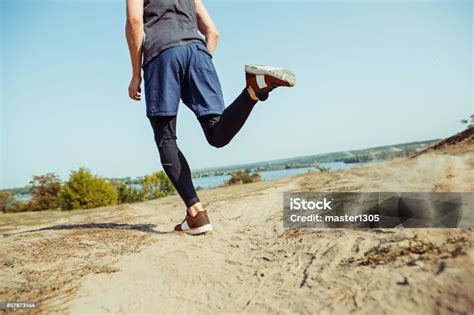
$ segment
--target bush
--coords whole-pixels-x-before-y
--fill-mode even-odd
[[[62,200],[63,209],[67,210],[76,209],[86,209],[117,204],[117,193],[112,184],[101,178],[93,175],[88,169],[82,167],[77,171],[72,171],[68,182],[63,185]]]
[[[7,208],[14,202],[14,200],[10,192],[0,192],[0,211],[5,212],[7,212]]]
[[[175,189],[171,182],[165,173],[161,171],[146,176],[140,181],[141,189],[134,187],[132,184],[120,182],[116,184],[116,189],[118,196],[118,203],[131,203],[155,199],[159,198],[175,193]]]
[[[169,195],[175,193],[175,189],[171,182],[167,176],[162,170],[146,176],[141,182],[142,188],[142,192],[144,200],[150,200],[155,199]]]
[[[30,203],[27,203],[19,201],[12,201],[6,208],[6,212],[19,212],[32,211]]]
[[[251,174],[248,172],[238,171],[231,173],[231,177],[227,182],[228,185],[245,184],[257,182],[261,182],[261,177],[259,173],[255,173]]]
[[[132,184],[128,184],[121,182],[120,182],[116,184],[116,188],[118,197],[118,202],[121,203],[131,203],[143,201],[145,200],[145,196],[144,195],[143,190],[138,189],[131,185]]]
[[[29,208],[31,210],[36,211],[52,209],[56,209],[60,207],[60,201],[61,184],[59,178],[56,174],[52,173],[47,174],[42,176],[33,176],[33,178],[30,182],[31,187],[30,190],[31,198]]]

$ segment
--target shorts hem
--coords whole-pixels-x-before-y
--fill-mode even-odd
[[[196,112],[195,111],[195,116],[196,114],[197,118],[201,118],[203,116],[216,114],[218,115],[222,115],[222,114],[224,110],[219,111],[217,110],[208,110],[210,111]]]
[[[171,111],[165,112],[161,112],[161,111],[159,112],[149,112],[147,113],[147,117],[151,117],[168,116],[176,116],[177,114],[177,112],[169,112]]]

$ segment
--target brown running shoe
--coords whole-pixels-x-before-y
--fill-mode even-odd
[[[284,86],[285,87],[293,87],[296,83],[296,78],[294,74],[289,70],[282,68],[275,67],[271,66],[257,65],[246,65],[245,70],[247,86],[251,86],[260,101],[265,101],[268,97],[269,92],[278,87]]]
[[[195,217],[191,217],[188,212],[186,217],[181,224],[179,224],[174,227],[174,231],[178,233],[186,233],[192,235],[196,235],[203,234],[207,232],[212,231],[212,226],[210,223],[208,216],[207,211],[199,211]]]

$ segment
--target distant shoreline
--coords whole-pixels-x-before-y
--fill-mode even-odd
[[[399,144],[382,146],[364,149],[319,154],[290,158],[227,166],[200,169],[192,171],[193,179],[215,176],[226,176],[236,171],[263,172],[318,167],[319,164],[341,162],[348,164],[366,163],[370,162],[387,160],[399,157],[406,157],[422,151],[431,145],[441,140],[435,140],[419,141]],[[0,192],[9,192],[13,195],[29,194],[29,186],[14,188],[0,189]],[[108,180],[114,182],[138,183],[142,177],[137,175],[136,177],[114,178],[105,178]]]
[[[193,170],[193,178],[205,177],[206,176],[227,175],[235,171],[242,170],[247,170],[251,172],[257,172],[297,168],[314,167],[322,163],[341,162],[348,164],[357,163],[363,163],[388,160],[398,157],[405,157],[419,152],[435,143],[439,142],[440,139],[420,141],[374,147],[370,148],[346,151],[342,151],[304,156],[259,162],[208,168]]]

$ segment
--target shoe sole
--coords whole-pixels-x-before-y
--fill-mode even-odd
[[[249,64],[245,66],[245,72],[250,74],[259,75],[267,75],[272,76],[287,83],[288,83],[289,87],[293,87],[296,83],[296,76],[291,71],[287,69],[270,66],[260,65]]]
[[[175,231],[176,233],[181,234],[185,233],[191,235],[197,235],[204,234],[208,232],[212,231],[212,224],[206,224],[206,225],[196,228],[187,230],[179,231]]]

